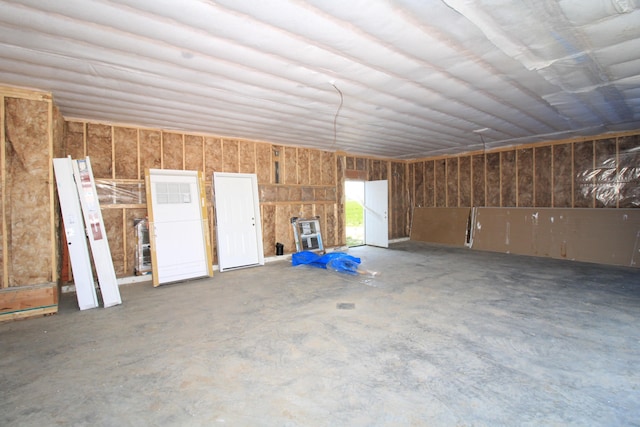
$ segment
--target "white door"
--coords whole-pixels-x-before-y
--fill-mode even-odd
[[[90,157],[72,161],[74,177],[89,241],[103,302],[105,308],[121,304],[122,302],[105,229],[91,165]]]
[[[77,299],[80,310],[99,307],[96,293],[84,224],[78,192],[74,181],[72,161],[70,158],[54,158],[53,162],[65,233]]]
[[[260,213],[258,200],[257,179],[255,174],[216,173],[214,175],[214,183],[217,236],[218,261],[220,271],[233,268],[245,267],[264,264]]]
[[[148,173],[148,190],[151,196],[149,214],[149,229],[151,245],[152,265],[155,285],[211,275],[211,264],[206,241],[207,237],[203,208],[204,201],[201,195],[199,177],[197,171],[162,170],[152,168]]]
[[[378,181],[369,181],[365,182],[365,193],[364,197],[365,217],[365,244],[370,245],[384,247],[388,247],[388,180],[380,180]]]

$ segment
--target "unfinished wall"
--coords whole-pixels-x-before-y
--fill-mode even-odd
[[[472,153],[443,158],[421,159],[409,162],[409,190],[412,207],[516,207],[621,208],[640,207],[640,133],[626,133],[616,136],[532,145],[483,153]]]
[[[53,190],[53,176],[51,157],[60,150],[61,132],[61,116],[53,104],[50,94],[9,88],[0,88],[0,116],[2,133],[1,142],[2,149],[1,164],[2,181],[1,190],[2,213],[0,217],[1,241],[0,254],[2,269],[1,287],[13,287],[56,282],[58,270],[57,248],[56,203]]]
[[[259,142],[220,138],[213,136],[182,133],[72,120],[65,122],[65,153],[77,159],[90,155],[117,277],[133,275],[135,240],[133,221],[146,216],[146,198],[144,186],[144,173],[147,168],[190,170],[203,170],[206,180],[210,236],[215,262],[217,264],[215,216],[212,194],[212,172],[255,173],[258,179],[265,256],[275,255],[275,242],[284,243],[285,252],[294,252],[295,248],[290,218],[294,216],[320,216],[325,247],[344,245],[343,211],[340,205],[342,176],[339,167],[340,160],[335,153],[296,147],[286,147]]]

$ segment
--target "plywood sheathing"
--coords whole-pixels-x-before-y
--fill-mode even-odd
[[[442,244],[464,247],[466,240],[466,232],[471,208],[416,208],[414,212],[412,229],[410,233],[411,240]]]
[[[3,171],[5,184],[3,198],[6,225],[4,239],[7,252],[2,255],[7,268],[3,286],[20,286],[38,283],[50,282],[56,278],[57,262],[52,251],[52,231],[56,225],[52,223],[53,202],[50,185],[52,185],[50,156],[52,156],[50,101],[43,101],[6,97],[4,101],[5,153],[5,163]]]
[[[511,253],[516,254],[548,257],[631,267],[640,267],[638,252],[640,221],[640,209],[598,209],[544,208],[481,208],[477,209],[475,230],[473,244],[473,249]]]

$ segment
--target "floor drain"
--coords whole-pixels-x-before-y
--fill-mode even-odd
[[[355,303],[337,303],[337,309],[346,310],[351,310],[355,309]]]

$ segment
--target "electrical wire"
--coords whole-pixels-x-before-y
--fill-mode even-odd
[[[342,108],[344,99],[342,91],[334,84],[332,82],[331,84],[339,94],[340,96],[340,103],[334,117],[334,120],[333,125],[334,133],[333,148],[335,148],[337,141],[337,119]]]

